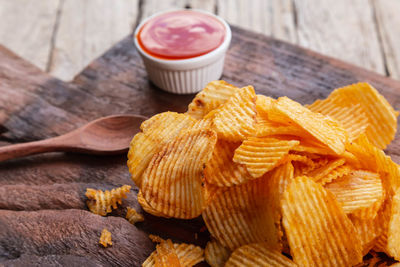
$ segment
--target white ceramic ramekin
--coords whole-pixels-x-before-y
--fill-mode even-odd
[[[200,56],[187,59],[167,60],[157,58],[145,52],[138,43],[137,36],[140,29],[148,20],[158,15],[173,11],[177,9],[164,12],[157,13],[144,20],[136,29],[134,35],[134,43],[142,58],[148,74],[149,79],[158,87],[171,93],[180,94],[188,94],[195,93],[203,89],[208,82],[219,79],[222,74],[224,63],[225,55],[231,40],[231,30],[228,24],[221,18],[211,13],[200,10],[192,9],[190,10],[193,11],[204,13],[214,17],[222,23],[226,30],[224,41],[220,46],[208,53]]]

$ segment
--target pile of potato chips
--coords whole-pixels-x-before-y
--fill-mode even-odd
[[[396,132],[398,114],[378,91],[366,83],[359,83],[334,90],[326,99],[316,101],[308,106],[304,106],[286,97],[276,99],[256,94],[252,86],[238,88],[223,81],[215,81],[208,84],[193,100],[186,113],[165,112],[154,116],[143,123],[140,132],[133,138],[128,156],[128,165],[132,178],[139,188],[138,201],[146,212],[160,217],[190,219],[202,215],[212,239],[205,248],[205,259],[212,266],[352,266],[362,263],[364,257],[369,251],[382,252],[400,261],[400,168],[382,150],[393,140]]]

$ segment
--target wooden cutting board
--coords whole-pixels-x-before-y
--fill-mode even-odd
[[[0,263],[21,265],[50,264],[94,266],[103,265],[139,266],[154,248],[147,235],[151,233],[204,246],[207,241],[208,235],[200,218],[188,221],[162,219],[147,214],[145,222],[134,226],[124,219],[126,205],[140,209],[136,199],[137,189],[131,180],[126,165],[126,156],[101,157],[71,154],[53,153],[0,163]],[[131,37],[127,37],[90,65],[69,84],[52,77],[0,46],[0,143],[4,144],[30,141],[60,135],[100,116],[122,113],[131,113],[149,116],[168,110],[183,112],[194,95],[179,96],[169,94],[154,87],[148,80],[141,60],[133,45]],[[232,27],[234,37],[226,58],[223,79],[238,86],[253,85],[258,93],[276,97],[286,95],[303,104],[312,103],[315,99],[326,97],[332,89],[360,81],[368,81],[381,92],[396,109],[400,110],[400,82],[343,62],[258,34]],[[124,184],[132,185],[133,190],[121,208],[108,217],[97,216],[87,211],[84,194],[86,188],[107,189]],[[111,231],[114,245],[104,250],[98,244],[100,233],[104,227]],[[386,150],[396,161],[400,161],[400,142],[398,137]]]

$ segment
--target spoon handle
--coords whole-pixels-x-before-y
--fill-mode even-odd
[[[51,138],[43,140],[24,143],[18,144],[9,145],[0,147],[0,162],[7,160],[26,156],[40,153],[58,151],[59,147],[54,140],[56,138]]]

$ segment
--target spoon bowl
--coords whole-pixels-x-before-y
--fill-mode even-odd
[[[113,115],[111,116],[103,117],[93,121],[75,130],[63,135],[43,140],[0,147],[0,161],[41,153],[61,151],[62,152],[72,152],[103,155],[119,154],[127,152],[130,142],[134,135],[140,131],[140,124],[148,118],[140,115]]]

